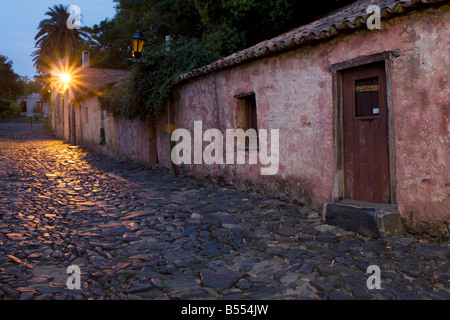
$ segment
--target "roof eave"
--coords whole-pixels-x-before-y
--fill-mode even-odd
[[[296,49],[303,46],[328,41],[339,35],[351,33],[366,27],[366,22],[370,14],[366,12],[360,15],[356,15],[349,19],[344,20],[340,23],[333,22],[326,25],[306,34],[300,30],[306,26],[316,24],[320,25],[324,20],[338,15],[347,9],[357,5],[366,4],[373,1],[362,0],[338,10],[327,16],[304,26],[299,27],[272,39],[263,41],[253,46],[230,55],[213,63],[184,74],[180,75],[177,84],[197,78],[215,72],[223,70],[256,60],[274,55],[290,50]],[[382,19],[389,19],[406,14],[412,11],[437,5],[445,5],[450,0],[422,0],[400,1],[386,0],[377,2],[386,4],[380,8]]]

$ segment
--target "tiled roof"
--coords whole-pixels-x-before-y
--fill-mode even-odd
[[[118,82],[129,75],[132,72],[125,70],[108,69],[86,68],[82,68],[74,75],[74,79],[77,98],[80,98],[85,95],[92,93],[100,95],[102,90],[106,87],[114,84]]]
[[[367,13],[367,8],[371,5],[376,5],[380,7],[381,11],[381,18],[386,19],[400,15],[416,9],[423,8],[437,4],[445,4],[450,2],[449,0],[406,0],[402,1],[394,0],[359,0],[354,3],[333,12],[317,20],[287,32],[269,40],[264,41],[213,63],[180,76],[179,81],[187,80],[207,74],[216,71],[234,66],[262,57],[278,53],[290,49],[315,42],[327,40],[340,34],[367,27],[366,22],[371,13]]]

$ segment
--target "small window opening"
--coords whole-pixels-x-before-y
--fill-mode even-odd
[[[380,112],[379,105],[379,80],[377,76],[372,78],[362,79],[355,81],[355,117],[378,117]]]
[[[251,94],[238,96],[238,100],[243,114],[243,121],[241,124],[243,130],[246,131],[250,129],[253,129],[256,135],[256,145],[251,145],[251,141],[250,137],[246,137],[245,146],[246,151],[253,150],[258,150],[259,142],[258,132],[257,117],[257,113],[256,98],[254,93]]]
[[[38,113],[43,113],[43,111],[42,102],[40,101],[39,100],[36,104],[36,108]]]
[[[26,101],[22,101],[21,104],[21,112],[27,112],[27,103]]]

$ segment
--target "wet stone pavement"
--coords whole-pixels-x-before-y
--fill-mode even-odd
[[[0,124],[0,299],[278,299],[450,299],[450,243],[437,244],[407,236],[384,239],[371,239],[322,223],[318,213],[300,206],[248,192],[241,192],[230,186],[212,181],[207,182],[183,177],[170,177],[166,171],[152,170],[142,165],[115,161],[99,155],[94,155],[56,139],[46,133],[42,126]],[[381,272],[381,289],[367,289],[367,280],[371,275],[365,272],[370,265],[378,265]],[[81,273],[80,289],[69,289],[67,267],[77,265]]]

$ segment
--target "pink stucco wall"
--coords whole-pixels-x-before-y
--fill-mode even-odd
[[[450,58],[448,51],[450,38],[450,6],[445,6],[438,9],[430,9],[383,22],[381,31],[362,30],[350,35],[344,35],[322,44],[305,47],[204,76],[181,84],[174,93],[176,127],[193,131],[194,121],[203,120],[203,129],[216,128],[222,131],[236,128],[236,106],[235,95],[246,92],[254,92],[256,96],[259,129],[280,129],[280,169],[276,176],[261,176],[257,165],[186,165],[187,172],[200,176],[222,176],[238,185],[250,184],[276,195],[283,195],[302,200],[313,206],[319,207],[322,203],[331,201],[336,194],[335,139],[332,76],[325,68],[330,65],[385,51],[401,50],[402,56],[392,59],[390,96],[393,119],[395,175],[397,185],[395,193],[400,212],[413,228],[444,228],[450,219],[450,156],[449,152]]]
[[[190,82],[181,87],[178,93],[180,99],[176,101],[175,118],[176,126],[193,132],[194,121],[201,120],[203,124],[203,129],[216,128],[225,133],[226,129],[236,129],[236,114],[237,110],[235,95],[247,92],[255,92],[257,106],[258,128],[267,130],[280,129],[280,165],[278,174],[273,176],[260,176],[260,165],[215,165],[211,166],[193,165],[185,167],[188,172],[205,175],[223,175],[238,184],[252,184],[272,193],[278,191],[295,198],[316,204],[329,200],[332,196],[333,178],[333,123],[331,81],[329,73],[325,72],[320,59],[314,61],[304,58],[305,53],[299,50],[248,64],[228,70]]]
[[[153,164],[157,164],[158,160],[156,150],[156,134],[154,130],[154,126],[151,120],[145,121],[136,120],[132,121],[119,118],[115,118],[115,124],[116,154],[119,158]]]
[[[408,228],[421,232],[435,233],[444,232],[450,220],[450,154],[449,149],[450,65],[448,49],[450,45],[450,5],[435,9],[430,9],[383,22],[381,31],[361,30],[317,45],[304,47],[223,70],[180,84],[173,92],[176,128],[184,128],[193,133],[194,121],[203,121],[203,131],[214,128],[223,131],[237,128],[241,112],[235,96],[245,93],[255,93],[257,106],[258,127],[266,130],[280,129],[280,162],[278,174],[271,176],[261,176],[260,165],[184,165],[187,173],[202,177],[222,177],[238,186],[249,186],[276,196],[284,196],[302,201],[318,209],[325,202],[331,202],[338,194],[336,155],[336,120],[332,74],[326,69],[330,65],[386,51],[401,50],[401,56],[391,59],[388,72],[391,142],[393,174],[396,185],[394,197]],[[130,121],[115,118],[105,113],[101,121],[101,111],[97,97],[90,97],[76,105],[78,129],[77,135],[83,132],[83,143],[90,144],[98,151],[120,158],[169,166],[169,131],[166,112],[150,122]],[[61,104],[55,95],[53,115],[50,119],[58,136],[69,139],[68,125],[61,126]],[[106,145],[99,146],[99,130],[102,125],[106,130]],[[64,123],[69,123],[67,110],[64,114]],[[89,120],[85,118],[87,106]]]
[[[154,124],[156,135],[156,147],[158,158],[158,163],[162,167],[169,168],[170,160],[169,144],[170,138],[169,131],[167,124],[168,121],[167,110],[156,118]]]
[[[76,121],[76,143],[97,152],[123,160],[127,160],[151,164],[158,164],[158,156],[156,150],[156,135],[155,126],[153,120],[144,121],[136,120],[132,121],[116,117],[102,110],[97,96],[88,96],[75,103]],[[104,128],[105,134],[105,144],[100,144],[100,128]]]
[[[404,55],[395,60],[392,86],[394,106],[397,170],[397,199],[401,213],[420,229],[426,228],[435,221],[444,221],[449,228],[450,218],[450,73],[450,16],[449,6],[437,14],[425,14],[407,19],[408,25],[400,31],[401,25],[398,23],[392,27],[398,30],[388,41],[393,42],[401,42]],[[442,224],[431,228],[446,228]]]

